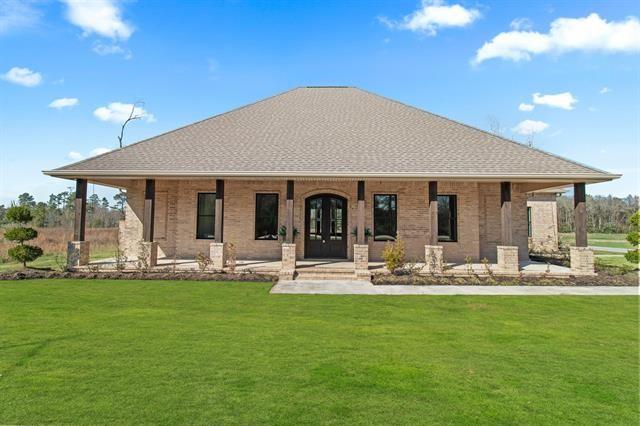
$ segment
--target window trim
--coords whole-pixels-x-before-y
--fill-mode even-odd
[[[457,194],[437,194],[438,197],[450,197],[453,201],[453,206],[451,215],[450,226],[452,230],[452,237],[448,238],[443,236],[441,237],[438,229],[438,242],[449,243],[458,243],[458,231],[457,227],[458,225],[458,221]],[[440,203],[438,203],[438,208],[440,208]]]
[[[205,192],[200,192],[200,191],[196,193],[196,211],[195,209],[196,217],[196,221],[195,240],[201,240],[206,241],[215,240],[215,208],[216,192],[207,191]],[[213,216],[214,218],[214,222],[213,237],[209,237],[203,238],[199,237],[198,233],[200,222],[199,203],[201,194],[214,194],[214,215],[204,215],[208,217]]]
[[[373,193],[372,211],[373,231],[373,242],[392,242],[397,241],[398,235],[398,193]],[[396,233],[393,240],[383,240],[377,239],[375,222],[376,204],[375,200],[377,196],[388,196],[395,197],[395,210],[393,210],[393,219],[395,223]]]
[[[279,220],[280,206],[280,192],[256,192],[254,200],[255,200],[254,211],[254,241],[278,241]],[[258,197],[262,195],[276,195],[276,209],[275,213],[276,221],[276,237],[274,238],[262,239],[264,238],[258,238],[257,222],[258,218]]]
[[[531,206],[527,206],[527,225],[528,237],[532,237],[532,230],[533,232],[532,223],[532,208]]]

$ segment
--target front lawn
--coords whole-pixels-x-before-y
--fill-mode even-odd
[[[40,280],[0,282],[0,424],[76,423],[290,423],[449,423],[522,424],[559,423],[638,424],[638,297],[482,297],[310,296],[268,295],[269,283]]]

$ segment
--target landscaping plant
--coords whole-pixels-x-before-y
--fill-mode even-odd
[[[640,262],[639,250],[640,242],[640,211],[638,211],[629,218],[629,222],[630,228],[626,238],[628,242],[634,246],[634,249],[629,250],[625,255],[625,258],[630,262],[636,265]]]
[[[8,250],[8,255],[17,262],[21,262],[24,268],[27,268],[26,264],[42,256],[43,252],[40,247],[26,244],[24,242],[37,238],[38,234],[35,229],[25,226],[33,219],[29,208],[25,206],[11,206],[6,213],[6,220],[17,225],[8,229],[4,232],[4,239],[18,244]]]
[[[392,243],[387,243],[384,248],[382,254],[383,259],[385,263],[386,268],[392,273],[398,271],[403,268],[406,262],[405,257],[405,246],[403,241],[398,237],[396,241]]]

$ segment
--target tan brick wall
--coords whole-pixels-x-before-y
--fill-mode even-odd
[[[499,184],[480,184],[472,182],[439,182],[439,193],[457,195],[458,203],[458,242],[442,243],[445,262],[462,262],[466,255],[477,261],[485,256],[495,261],[496,255],[495,246],[499,243],[500,227]],[[156,181],[155,239],[159,244],[159,256],[192,258],[199,252],[207,254],[212,240],[196,240],[197,192],[215,192],[215,179],[202,180],[160,180]],[[255,241],[255,193],[279,193],[279,226],[285,222],[286,181],[280,180],[225,180],[224,241],[234,243],[238,259],[280,259],[282,254],[280,241]],[[425,247],[429,242],[428,193],[427,182],[383,181],[367,181],[365,198],[366,226],[373,230],[373,194],[398,194],[398,234],[405,241],[407,258],[423,260]],[[322,193],[332,193],[345,197],[348,203],[347,225],[348,233],[347,246],[348,258],[353,260],[353,246],[356,238],[350,234],[356,224],[357,212],[357,181],[295,181],[294,225],[300,233],[295,239],[298,259],[304,258],[304,204],[307,197]],[[121,246],[135,258],[137,243],[142,237],[142,223],[144,200],[144,185],[141,180],[135,187],[128,189],[129,202],[126,208],[126,219],[121,232]],[[521,258],[527,255],[527,227],[525,194],[518,193],[515,184],[512,200],[514,244],[520,247]],[[379,261],[385,244],[369,238],[369,257],[371,261]]]
[[[531,218],[532,234],[529,240],[531,250],[541,252],[558,250],[558,234],[557,211],[556,195],[544,193],[542,194],[534,194],[529,197],[526,205],[531,208]]]

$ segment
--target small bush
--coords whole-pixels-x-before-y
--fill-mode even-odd
[[[405,246],[403,241],[399,238],[395,242],[386,244],[382,254],[383,259],[385,263],[386,267],[391,273],[395,273],[404,267],[406,263],[405,256]]]
[[[12,206],[7,211],[5,217],[12,222],[17,223],[17,226],[7,229],[4,234],[4,239],[17,243],[18,245],[11,248],[7,252],[10,257],[19,262],[26,268],[26,263],[34,260],[43,255],[43,251],[40,247],[24,244],[24,242],[37,238],[38,235],[37,230],[24,226],[33,219],[28,208],[24,206]]]
[[[42,256],[43,252],[40,247],[23,244],[10,248],[8,251],[9,256],[15,260],[22,263],[26,267],[26,262],[30,262]]]
[[[31,240],[37,238],[38,234],[36,230],[32,228],[18,227],[10,228],[4,233],[4,238],[10,241],[24,241]]]
[[[640,239],[640,210],[633,215],[629,218],[629,222],[630,228],[626,238],[628,242],[634,246],[634,249],[629,250],[625,255],[625,258],[630,262],[637,266],[640,262],[640,255],[639,251]]]
[[[196,256],[196,260],[200,272],[205,272],[208,267],[212,264],[212,259],[208,256],[201,252],[199,252]]]

